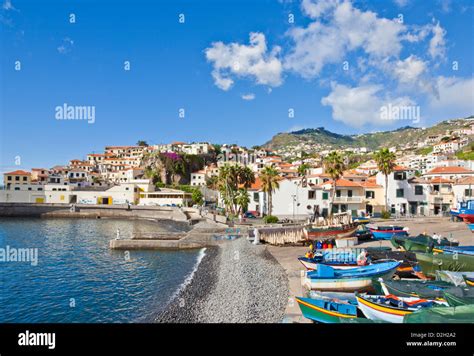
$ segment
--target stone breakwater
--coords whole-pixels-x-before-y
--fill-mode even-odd
[[[197,323],[277,323],[282,321],[288,301],[289,291],[287,275],[284,270],[263,245],[255,246],[250,244],[244,237],[236,240],[224,242],[217,247],[209,247],[191,282],[171,301],[169,305],[155,320],[156,322]]]

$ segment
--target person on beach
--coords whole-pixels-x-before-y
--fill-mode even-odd
[[[359,255],[357,257],[357,265],[359,266],[363,266],[367,264],[367,252],[364,248]]]
[[[438,244],[441,244],[441,239],[442,239],[440,235],[439,235],[435,232],[434,234],[433,232],[432,238],[438,242]]]
[[[254,228],[254,240],[253,244],[255,244],[255,245],[259,244],[259,232],[257,228]]]

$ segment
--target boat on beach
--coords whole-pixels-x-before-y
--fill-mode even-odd
[[[297,258],[300,262],[307,270],[312,271],[316,269],[318,264],[323,264],[331,267],[337,269],[347,269],[354,268],[358,266],[356,261],[347,261],[327,260],[314,258],[310,258],[302,256]]]
[[[372,285],[372,278],[377,277],[381,277],[390,278],[401,263],[397,261],[389,261],[380,263],[348,269],[340,270],[321,264],[317,265],[316,270],[310,272],[306,272],[306,276],[303,282],[304,287],[312,290],[329,291],[345,291],[349,292],[366,290],[370,290]]]
[[[352,217],[346,213],[338,213],[326,218],[319,217],[315,222],[310,224],[305,228],[307,237],[310,240],[324,240],[342,238],[351,236],[356,230],[358,226],[358,224],[352,221]]]
[[[454,271],[459,272],[468,271],[474,271],[474,256],[470,255],[458,254],[434,254],[428,253],[416,252],[416,257],[419,265],[423,273],[427,276],[431,277],[435,277],[437,271]]]
[[[389,225],[387,226],[383,226],[367,225],[370,230],[374,239],[386,240],[390,240],[392,237],[397,236],[408,236],[408,229],[404,227],[400,226]]]
[[[469,277],[465,275],[463,275],[464,280],[467,286],[472,287],[474,287],[474,277]]]
[[[454,247],[459,245],[459,242],[455,240],[450,240],[444,237],[438,241],[432,238],[430,235],[421,234],[415,237],[405,236],[395,236],[391,238],[391,242],[394,247],[398,249],[401,248],[406,251],[419,252],[431,252],[433,248],[440,248],[446,246]]]
[[[368,319],[374,320],[378,320],[393,323],[403,323],[405,316],[422,309],[428,308],[443,307],[447,306],[447,302],[425,299],[421,299],[417,297],[399,297],[392,295],[376,295],[356,294],[358,305],[359,308]]]
[[[474,246],[438,246],[440,247],[436,247],[431,251],[438,253],[446,253],[457,254],[474,255]]]
[[[376,292],[385,295],[395,295],[401,297],[415,297],[427,299],[444,299],[444,293],[449,292],[456,293],[456,290],[461,288],[447,282],[441,281],[421,280],[415,279],[385,280],[378,278],[373,282]]]
[[[409,314],[405,316],[403,322],[406,323],[435,323],[439,324],[454,323],[474,323],[474,305],[461,305],[454,307],[441,307],[425,308],[422,310]]]
[[[318,323],[340,323],[340,319],[355,318],[358,316],[357,302],[353,293],[318,293],[310,298],[296,297],[297,302],[304,317]]]

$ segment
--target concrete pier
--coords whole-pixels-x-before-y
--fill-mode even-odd
[[[109,245],[111,249],[125,250],[142,249],[192,249],[215,246],[223,242],[215,239],[216,236],[230,234],[227,228],[218,227],[214,228],[201,228],[197,227],[185,234],[179,233],[171,233],[165,236],[161,233],[154,236],[153,235],[148,235],[143,238],[121,239],[115,239],[111,240]],[[245,237],[247,232],[244,231],[240,233]]]

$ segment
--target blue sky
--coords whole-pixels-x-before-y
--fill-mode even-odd
[[[409,0],[362,1],[335,0],[227,1],[27,1],[3,0],[0,19],[1,35],[0,170],[5,171],[15,167],[15,157],[20,157],[21,168],[48,167],[103,150],[104,145],[128,145],[142,138],[150,143],[162,143],[176,140],[236,143],[249,146],[265,143],[276,133],[308,127],[323,127],[339,133],[358,133],[389,129],[405,125],[428,126],[440,120],[473,115],[473,1]],[[94,124],[79,120],[55,120],[55,108],[64,104],[95,106],[96,115]],[[379,119],[379,108],[387,104],[420,107],[420,122],[396,120],[384,121]],[[130,71],[124,71],[124,61],[130,61]],[[184,109],[185,118],[179,117],[179,109]],[[75,14],[75,23],[70,23],[70,14]],[[184,14],[184,23],[180,23],[180,14]],[[15,69],[18,60],[22,70]]]

